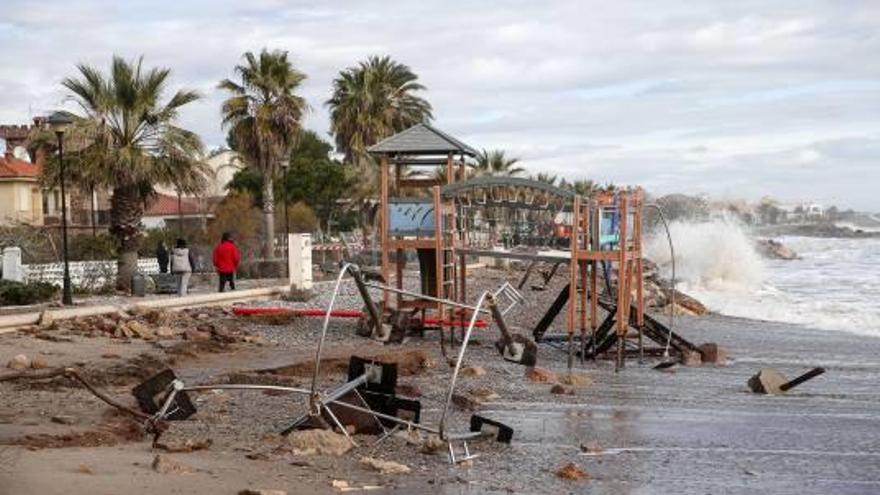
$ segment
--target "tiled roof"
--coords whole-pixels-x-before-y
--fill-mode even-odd
[[[155,216],[165,217],[166,216],[172,216],[181,214],[186,215],[192,215],[202,213],[197,202],[190,199],[183,198],[180,202],[180,211],[178,211],[178,197],[161,194],[155,194],[147,204],[147,207],[144,212],[144,216],[150,217]]]
[[[35,179],[39,177],[41,170],[40,166],[15,158],[10,154],[0,155],[0,178],[24,178]]]
[[[477,151],[461,141],[428,124],[420,123],[387,138],[367,149],[371,153],[433,154],[462,153],[472,156],[477,156]]]

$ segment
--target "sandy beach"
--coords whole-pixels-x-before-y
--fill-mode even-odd
[[[657,357],[641,365],[634,358],[617,374],[609,360],[576,364],[575,371],[585,374],[591,383],[573,389],[573,395],[551,395],[551,384],[526,381],[523,367],[502,361],[490,344],[497,336],[493,330],[477,336],[465,363],[486,369],[486,375],[463,377],[457,390],[461,395],[498,395],[464,405],[515,427],[510,446],[482,438],[470,445],[480,456],[467,466],[450,466],[444,454],[427,454],[398,435],[375,445],[376,436],[354,435],[360,446],[339,457],[295,454],[276,433],[306,409],[303,397],[230,392],[195,395],[198,413],[187,421],[173,423],[161,440],[168,445],[211,440],[208,448],[187,453],[171,453],[153,448],[148,438],[107,427],[122,420],[90,394],[60,378],[48,384],[19,381],[0,382],[0,494],[196,493],[235,494],[246,488],[284,490],[288,493],[341,493],[333,485],[376,490],[369,493],[818,493],[877,493],[880,489],[880,398],[875,386],[880,364],[880,339],[786,324],[713,316],[679,318],[678,330],[693,343],[716,342],[730,355],[726,366],[674,367],[670,373],[653,370]],[[172,368],[189,384],[252,381],[304,386],[309,380],[300,372],[258,374],[253,371],[309,362],[320,327],[319,319],[299,319],[286,325],[268,325],[231,316],[220,310],[205,311],[211,322],[257,338],[181,353],[170,350],[183,341],[126,339],[82,335],[62,329],[0,336],[0,359],[4,363],[19,353],[44,356],[53,367],[81,363],[106,377],[105,390],[132,403],[128,390],[152,367],[173,359]],[[412,373],[403,374],[399,381],[423,402],[423,422],[437,421],[449,371],[443,360],[435,334],[388,347],[354,335],[354,320],[337,320],[329,326],[327,356],[345,358],[350,353],[412,355]],[[760,368],[773,367],[792,377],[814,366],[824,366],[828,373],[781,396],[752,395],[745,383]],[[528,292],[529,302],[511,317],[514,327],[529,330],[556,293],[555,285],[542,292]],[[365,456],[398,462],[412,469],[407,474],[381,475],[359,462]],[[538,365],[560,374],[565,371],[566,353],[541,344]],[[571,461],[589,476],[578,482],[561,479],[554,472]],[[491,287],[508,275],[504,271],[484,270],[475,285]],[[182,466],[180,471],[159,472],[151,466],[157,453]],[[470,410],[456,410],[451,424],[456,431],[466,431]],[[329,365],[322,382],[327,388],[344,380],[341,372]],[[106,431],[114,432],[78,446],[76,433]],[[339,307],[357,304],[354,287],[347,283]],[[323,305],[328,291],[325,284],[310,305]],[[560,317],[554,328],[560,331],[565,321]]]

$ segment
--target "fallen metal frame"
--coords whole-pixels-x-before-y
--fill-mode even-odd
[[[371,415],[381,427],[384,433],[377,442],[381,441],[390,433],[380,420],[385,420],[410,429],[416,429],[435,434],[446,443],[450,462],[456,464],[478,456],[471,453],[466,441],[483,435],[479,430],[460,433],[449,433],[448,422],[452,401],[464,356],[479,314],[493,312],[483,307],[490,298],[500,294],[510,294],[513,289],[509,284],[502,285],[496,292],[484,291],[474,306],[458,304],[472,311],[449,383],[444,407],[437,426],[433,427],[373,410],[356,389],[369,381],[368,372],[325,393],[318,392],[318,381],[323,349],[332,311],[344,277],[348,273],[359,269],[354,263],[345,263],[340,271],[326,311],[315,355],[315,366],[310,387],[304,388],[269,385],[237,384],[202,385],[187,386],[180,379],[174,379],[159,411],[147,419],[152,422],[163,421],[174,413],[173,404],[180,393],[211,390],[270,390],[294,393],[308,396],[308,417],[320,417],[324,412],[353,446],[357,444],[330,408],[330,404]],[[365,407],[339,400],[349,392],[354,392]],[[452,442],[462,441],[464,456],[457,456]],[[398,290],[379,284],[363,284],[367,286],[385,290]],[[290,432],[302,418],[281,433]],[[452,301],[442,300],[446,304]],[[515,301],[506,311],[513,307]]]

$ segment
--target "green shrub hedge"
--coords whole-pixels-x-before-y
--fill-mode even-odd
[[[6,280],[0,280],[0,306],[19,305],[26,305],[44,302],[53,298],[58,291],[58,287],[46,282],[34,282],[24,283]]]

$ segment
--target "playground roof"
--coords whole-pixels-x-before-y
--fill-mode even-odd
[[[473,157],[479,155],[476,150],[463,142],[426,123],[420,123],[387,138],[368,148],[369,153],[382,154],[437,154],[460,153]]]

